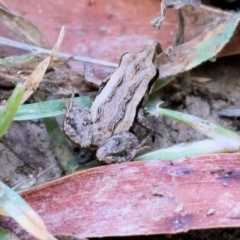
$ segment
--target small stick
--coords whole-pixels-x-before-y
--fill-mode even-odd
[[[27,44],[11,40],[6,38],[0,37],[0,44],[1,44],[24,50],[30,51],[31,53],[35,53],[35,54],[39,53],[43,53],[50,54],[51,52],[51,50],[46,49],[38,47],[37,47]],[[57,56],[65,58],[71,58],[71,59],[76,61],[80,61],[92,64],[99,65],[112,68],[116,68],[118,65],[117,63],[113,63],[105,61],[94,59],[88,57],[74,56],[70,54],[58,52],[56,55]]]

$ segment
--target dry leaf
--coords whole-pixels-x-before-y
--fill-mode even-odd
[[[37,54],[28,54],[17,56],[12,56],[1,59],[0,60],[0,65],[2,65],[16,69],[21,70],[34,70],[40,62],[41,62],[49,56],[49,54],[41,53]],[[48,67],[49,68],[60,67],[66,64],[72,58],[66,58],[54,56],[55,57],[52,57],[51,61]]]
[[[25,19],[22,17],[16,15],[11,11],[4,6],[1,2],[0,9],[0,21],[14,33],[17,35],[25,42],[32,45],[41,47],[46,48],[50,48],[51,46],[50,45],[44,36],[36,26],[29,21]]]
[[[228,42],[233,35],[236,28],[238,24],[240,17],[240,13],[229,14],[216,18],[211,24],[207,25],[204,31],[200,35],[193,39],[181,45],[174,47],[170,47],[167,49],[157,57],[157,65],[159,69],[159,78],[163,78],[176,75],[183,72],[187,71],[199,65],[203,62],[211,59],[215,57],[218,53]]]
[[[12,217],[18,223],[31,234],[39,239],[46,240],[53,240],[55,239],[47,230],[42,220],[36,212],[15,192],[7,186],[0,182],[0,188],[2,188],[4,192],[0,199],[0,214],[4,214],[3,215]]]
[[[185,6],[189,5],[193,7],[199,7],[201,3],[201,0],[166,0],[166,4],[165,2],[167,8],[170,8],[179,9]]]
[[[52,57],[53,57],[59,48],[62,42],[64,35],[64,27],[62,27],[62,28],[57,41],[49,57],[48,57],[40,63],[37,67],[27,79],[24,83],[23,85],[25,89],[25,92],[23,98],[22,103],[26,101],[33,93],[36,90],[40,83],[47,69]]]
[[[240,106],[230,106],[230,107],[223,109],[219,112],[219,116],[227,117],[238,118],[240,117]]]
[[[93,91],[97,89],[91,86],[85,81],[84,76],[73,70],[64,68],[55,68],[51,71],[46,73],[43,78],[38,88],[41,91],[52,94],[56,95],[67,96],[71,95],[73,93],[80,94]],[[33,71],[22,71],[1,65],[0,66],[0,87],[4,88],[0,90],[0,101],[4,107],[6,101],[11,94],[11,88],[12,88],[19,83],[22,84],[24,83],[29,75]],[[50,63],[51,64],[52,60]]]
[[[234,154],[218,154],[187,158],[185,160],[128,162],[120,164],[97,167],[89,170],[76,173],[68,176],[25,191],[22,195],[27,202],[41,215],[48,228],[52,230],[52,234],[72,234],[77,237],[86,238],[95,237],[163,234],[173,234],[198,229],[229,227],[240,227],[240,213],[239,202],[240,194],[239,187],[240,153]],[[23,240],[28,236],[9,220],[5,220],[5,226],[18,232]],[[214,215],[212,209],[216,209]]]
[[[189,5],[193,7],[199,7],[201,3],[201,0],[162,0],[160,6],[161,11],[160,12],[151,22],[151,24],[155,29],[159,30],[166,16],[167,8],[170,8],[179,9],[185,6],[187,6]]]

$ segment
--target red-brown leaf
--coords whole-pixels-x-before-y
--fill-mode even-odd
[[[42,217],[50,232],[54,234],[73,234],[79,237],[88,237],[139,235],[185,232],[191,229],[201,229],[240,226],[240,193],[239,189],[240,169],[240,154],[219,154],[213,155],[189,158],[184,161],[163,161],[133,162],[99,167],[74,174],[26,191],[22,195],[27,201]],[[12,229],[16,232],[20,231],[19,227],[7,219],[1,221],[1,225]]]

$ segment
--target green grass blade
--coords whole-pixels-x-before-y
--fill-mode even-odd
[[[66,103],[70,103],[68,102],[72,99],[68,98],[63,100],[64,99],[53,100],[36,103],[31,104],[27,104],[20,106],[18,110],[14,119],[14,121],[27,120],[29,120],[43,118],[61,115],[66,113]],[[83,106],[90,107],[91,104],[93,100],[93,97],[81,96],[83,97],[80,97],[74,98],[74,104]]]
[[[153,85],[151,89],[151,94],[155,93],[166,86],[170,83],[176,78],[174,77],[166,77],[168,78],[158,79],[156,80]]]
[[[1,110],[0,113],[0,137],[6,132],[10,125],[13,120],[14,117],[21,102],[22,96],[23,98],[24,89],[22,85],[17,85],[14,90],[11,96],[7,101],[5,109]]]
[[[3,240],[19,240],[19,238],[17,237],[12,233],[7,230],[6,230],[2,228],[0,228],[0,239]]]
[[[146,103],[144,106],[144,108],[145,112],[146,112],[151,115],[156,115],[156,106],[163,103],[164,102],[159,99],[159,93],[155,92],[157,93],[154,93],[150,94]]]
[[[154,151],[148,152],[145,154],[140,155],[135,158],[135,160],[164,160],[179,159],[187,157],[194,156],[210,154],[221,153],[230,152],[234,152],[238,151],[240,143],[239,141],[233,140],[235,139],[230,140],[227,138],[220,138],[216,140],[208,139],[200,141],[187,143],[178,144],[168,148],[156,150]]]
[[[58,162],[62,169],[66,174],[70,174],[74,172],[78,169],[79,166],[77,161],[74,156],[69,146],[65,136],[61,130],[58,124],[58,123],[54,117],[49,117],[51,118],[45,118],[44,117],[43,122],[47,130],[48,134],[50,138],[50,143],[53,150],[56,155]]]
[[[159,159],[164,160],[176,159],[193,156],[211,154],[218,153],[235,152],[239,151],[240,141],[240,135],[234,132],[223,127],[197,117],[188,114],[166,109],[160,108],[157,107],[157,111],[162,115],[170,118],[184,123],[190,126],[200,132],[213,139],[207,139],[202,141],[187,143],[178,144],[171,147],[150,152],[141,155],[136,157],[136,160],[155,160]]]
[[[62,131],[58,123],[54,117],[50,117],[48,118],[43,118],[43,122],[45,126],[48,133],[50,139],[50,143],[54,151],[57,158],[59,164],[65,173],[68,174],[73,173],[78,167],[78,163],[73,154],[69,146],[65,135]],[[39,102],[45,100],[45,97],[41,92],[37,91],[34,94],[34,99]]]
[[[235,132],[221,126],[191,115],[189,114],[179,112],[171,110],[161,108],[157,108],[157,110],[160,114],[164,116],[184,123],[193,128],[199,132],[213,139],[222,138],[228,138],[233,139],[240,140],[240,135],[236,133]]]
[[[11,217],[20,225],[31,234],[39,239],[55,239],[48,232],[42,220],[38,215],[23,198],[5,184],[0,181],[0,213],[5,216],[9,216]]]

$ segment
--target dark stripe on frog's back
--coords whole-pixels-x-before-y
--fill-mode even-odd
[[[127,91],[127,93],[122,100],[122,102],[116,106],[118,109],[118,110],[113,119],[113,120],[110,121],[108,125],[108,130],[113,133],[117,125],[124,117],[128,104],[131,100],[133,96],[135,91],[140,84],[140,82],[132,85]],[[132,125],[133,121],[135,117],[132,117],[131,116],[128,116],[128,125],[126,122],[124,129],[121,129],[121,133],[123,131],[128,131]],[[136,108],[133,108],[132,111],[132,115],[134,116],[136,115]]]
[[[109,92],[108,96],[105,101],[103,101],[101,106],[99,105],[96,110],[97,114],[97,116],[94,120],[93,118],[93,123],[96,123],[98,121],[102,121],[101,119],[101,115],[103,118],[104,114],[104,111],[105,107],[108,102],[111,103],[111,101],[113,97],[116,93],[116,91],[121,84],[123,80],[123,76],[122,76],[115,86],[113,91]],[[104,90],[102,94],[102,95],[99,96],[100,99],[103,95],[106,95],[105,92]],[[97,97],[96,101],[100,100]]]
[[[99,136],[98,139],[102,138],[100,139],[102,140],[97,140],[99,145],[99,143],[100,143],[111,136],[112,134],[107,128],[108,125],[110,120],[115,114],[115,109],[117,109],[114,102],[113,103],[112,98],[115,96],[119,96],[118,90],[123,81],[125,81],[125,71],[126,73],[128,66],[129,68],[129,64],[124,64],[126,65],[119,66],[112,74],[110,78],[95,99],[90,109],[93,122],[93,130],[94,134]],[[131,63],[135,57],[135,55],[128,53],[129,54],[124,54],[125,58],[125,62],[129,60]],[[95,141],[97,139],[94,139],[94,143],[92,144],[97,145]],[[111,112],[114,111],[113,113]]]
[[[91,112],[93,120],[93,123],[101,120],[102,114],[102,110],[104,107],[105,103],[110,102],[113,96],[116,92],[118,90],[118,86],[122,84],[125,74],[126,70],[128,67],[128,62],[132,62],[135,57],[136,56],[130,53],[127,53],[122,56],[120,63],[118,67],[111,75],[109,79],[106,83],[104,87],[101,89],[91,107]],[[124,58],[125,64],[126,65],[121,65],[123,60]]]
[[[131,112],[127,114],[129,116],[126,116],[126,112],[129,104],[132,99],[133,98],[136,93],[137,89],[142,83],[142,81],[145,79],[141,79],[138,81],[135,80],[139,78],[139,75],[147,68],[141,68],[141,66],[145,66],[144,61],[144,59],[141,63],[141,61],[133,61],[130,67],[131,71],[132,70],[129,76],[125,76],[125,78],[129,77],[130,78],[124,80],[122,85],[120,86],[119,84],[118,92],[120,96],[115,95],[116,101],[117,103],[117,99],[122,99],[122,102],[117,104],[119,105],[115,107],[119,108],[118,109],[115,115],[108,125],[108,130],[113,133],[118,133],[124,131],[128,131],[131,127],[135,118],[137,109],[137,107],[141,101],[142,99],[142,95],[137,98],[135,97],[136,101],[131,108]],[[124,121],[123,127],[122,125],[120,129],[117,129],[117,126],[120,121]],[[132,81],[132,84],[129,84],[130,81]]]
[[[123,83],[119,86],[118,90],[118,94],[114,95],[112,101],[116,103],[118,99],[122,99],[121,103],[118,102],[116,107],[117,109],[114,116],[108,125],[108,129],[114,134],[124,131],[129,131],[130,127],[131,128],[136,116],[137,109],[139,105],[142,101],[145,95],[149,90],[149,86],[152,81],[157,75],[157,70],[154,64],[148,60],[148,63],[146,59],[142,58],[141,60],[137,59],[130,64],[129,67],[132,71],[124,77],[129,79],[124,79]],[[132,83],[131,85],[130,80]]]
[[[146,94],[148,94],[150,87],[156,78],[158,74],[157,70],[154,66],[151,70],[151,74],[149,74],[149,81],[146,81],[145,76],[139,76],[139,81],[135,86],[133,96],[130,92],[131,90],[128,91],[125,97],[126,101],[119,105],[118,111],[117,112],[113,120],[109,124],[109,128],[112,129],[114,135],[115,134],[124,131],[130,131],[128,130],[132,127],[134,120],[135,120],[137,111],[143,100]],[[148,69],[147,72],[150,73],[150,69]],[[145,87],[145,92],[144,90]]]

